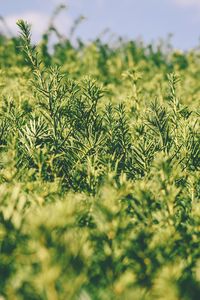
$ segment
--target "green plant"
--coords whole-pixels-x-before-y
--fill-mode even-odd
[[[60,36],[54,25],[54,19],[63,7],[59,7],[52,17],[49,28],[38,45],[31,45],[31,26],[21,19],[18,23],[21,33],[19,38],[0,37],[0,96],[1,100],[0,109],[0,298],[11,299],[54,300],[59,299],[80,300],[143,299],[192,300],[200,299],[200,276],[199,229],[200,225],[199,134],[199,72],[198,67],[199,53],[192,50],[181,55],[173,51],[169,45],[148,45],[138,42],[127,42],[119,39],[114,47],[97,39],[89,45],[80,40],[76,46],[69,40]],[[51,31],[57,32],[58,42],[50,54],[47,48]],[[72,35],[82,19],[77,19],[71,30]]]

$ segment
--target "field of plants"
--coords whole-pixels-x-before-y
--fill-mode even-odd
[[[36,47],[31,43],[31,27],[21,19],[18,23],[19,37],[9,37],[0,34],[0,299],[10,300],[200,300],[200,133],[199,129],[200,77],[200,52],[198,48],[184,53],[173,49],[167,41],[146,45],[140,41],[127,41],[120,38],[109,44],[100,37],[88,44],[79,39],[75,45],[68,39],[63,37],[52,27],[47,30]],[[52,33],[56,34],[58,41],[51,50],[48,46]]]

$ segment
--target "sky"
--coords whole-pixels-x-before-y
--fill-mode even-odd
[[[7,31],[17,35],[18,30],[16,24],[16,20],[22,18],[32,24],[33,40],[37,41],[48,25],[50,17],[56,6],[62,3],[67,5],[68,9],[62,11],[56,20],[56,25],[59,31],[67,37],[76,18],[82,15],[86,18],[77,28],[76,35],[84,40],[91,40],[99,36],[108,28],[107,38],[120,36],[129,39],[143,39],[145,43],[156,42],[161,38],[166,39],[169,34],[174,34],[171,41],[174,47],[178,49],[187,50],[193,47],[199,46],[200,42],[200,0],[70,0],[66,1],[54,0],[0,0],[0,17],[3,17],[9,27],[8,31],[0,18],[0,32]],[[103,37],[106,38],[106,33]]]

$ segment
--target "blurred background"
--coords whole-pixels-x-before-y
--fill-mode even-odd
[[[160,38],[167,39],[170,35],[170,40],[174,48],[185,50],[199,46],[200,10],[200,0],[108,0],[70,0],[66,1],[54,0],[0,0],[0,33],[11,35],[16,35],[18,30],[16,24],[16,19],[23,18],[32,24],[33,40],[38,41],[50,22],[54,12],[55,17],[55,9],[61,3],[67,7],[62,9],[55,18],[54,23],[59,32],[65,36],[73,35],[74,41],[78,36],[84,41],[92,40],[100,36],[104,39],[111,40],[116,37],[120,36],[126,39],[141,39],[146,43],[158,41]]]

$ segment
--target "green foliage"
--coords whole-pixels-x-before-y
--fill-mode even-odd
[[[59,299],[95,300],[128,299],[149,300],[153,299],[182,300],[199,299],[200,291],[200,205],[200,181],[199,177],[200,163],[199,107],[200,88],[199,53],[192,50],[186,53],[180,53],[163,44],[146,46],[142,43],[118,41],[114,47],[102,42],[100,38],[86,46],[80,39],[76,47],[67,39],[60,36],[53,24],[54,19],[63,6],[54,12],[49,28],[37,46],[31,45],[31,27],[22,20],[18,21],[20,38],[8,38],[0,36],[0,222],[0,299],[54,300]],[[50,55],[48,48],[51,31],[56,32],[59,40]],[[79,17],[71,30],[71,36],[83,18]]]

